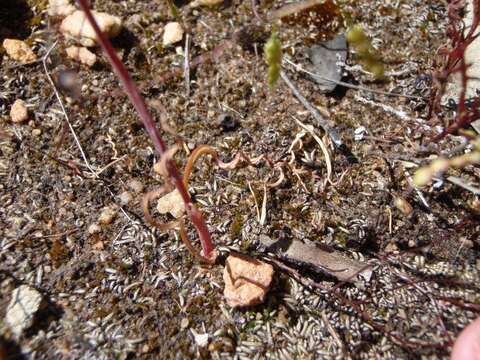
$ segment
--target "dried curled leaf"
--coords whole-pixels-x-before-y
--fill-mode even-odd
[[[270,87],[273,87],[277,81],[280,75],[281,68],[282,54],[281,43],[276,32],[274,31],[265,45],[264,52],[265,50],[265,58],[268,65],[268,83]]]

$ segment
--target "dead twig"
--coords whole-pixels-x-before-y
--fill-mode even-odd
[[[92,174],[95,174],[95,171],[90,164],[85,153],[77,135],[73,127],[57,88],[50,74],[46,63],[51,53],[56,46],[58,42],[57,40],[47,51],[45,55],[41,59],[43,65],[44,71],[51,86],[53,90],[57,100],[60,106],[66,122],[67,123],[71,133],[78,148],[85,164]]]
[[[334,83],[337,85],[356,90],[364,91],[381,95],[395,97],[402,97],[410,99],[418,99],[416,100],[424,99],[423,97],[404,94],[395,93],[382,91],[348,83],[346,82],[336,80],[311,72],[303,68],[301,65],[297,64],[286,58],[285,57],[284,61],[295,68],[295,70],[308,74],[316,78]]]
[[[335,341],[341,350],[342,353],[345,354],[346,350],[345,346],[337,332],[331,324],[329,320],[325,311],[325,310],[321,312],[322,321],[323,321],[328,331]]]
[[[360,305],[349,299],[340,293],[338,289],[334,291],[311,279],[302,276],[299,271],[291,267],[276,259],[270,259],[268,260],[301,284],[307,287],[314,288],[327,292],[340,301],[345,306],[352,308],[359,317],[374,329],[387,337],[394,342],[405,348],[413,349],[417,349],[420,347],[427,347],[437,349],[444,349],[450,345],[449,343],[433,343],[421,340],[407,339],[403,338],[392,331],[387,329],[386,326],[374,320],[366,311],[362,309]]]
[[[188,98],[190,94],[190,62],[189,57],[190,39],[190,35],[187,33],[185,37],[185,41],[184,60],[184,75],[185,85],[186,97]]]
[[[476,195],[480,195],[480,189],[469,184],[466,181],[459,177],[451,176],[449,176],[445,179],[448,181],[456,185],[461,187],[470,192]]]

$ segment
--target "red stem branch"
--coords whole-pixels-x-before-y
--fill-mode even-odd
[[[133,80],[130,76],[126,68],[117,55],[111,43],[107,37],[100,29],[89,7],[88,0],[78,0],[80,7],[85,13],[86,17],[96,34],[103,51],[120,81],[137,112],[141,121],[153,143],[156,150],[160,157],[166,153],[167,147],[161,138],[149,111]],[[169,179],[178,190],[185,204],[185,208],[189,217],[197,231],[200,239],[204,255],[208,257],[214,249],[210,234],[200,211],[196,209],[184,184],[183,180],[174,163],[171,159],[166,159],[166,168]]]

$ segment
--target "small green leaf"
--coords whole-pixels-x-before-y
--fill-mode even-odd
[[[384,64],[380,61],[378,56],[363,28],[358,25],[354,25],[347,31],[346,36],[347,40],[350,45],[354,47],[360,59],[364,63],[365,68],[373,74],[375,78],[380,79],[384,77]]]
[[[178,9],[174,3],[173,0],[166,0],[171,14],[172,14],[173,17],[178,18],[179,14]]]

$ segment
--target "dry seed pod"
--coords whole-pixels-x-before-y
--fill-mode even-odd
[[[394,200],[394,204],[396,208],[406,215],[410,215],[413,211],[413,209],[409,202],[404,199],[405,198],[399,197],[395,197]]]

